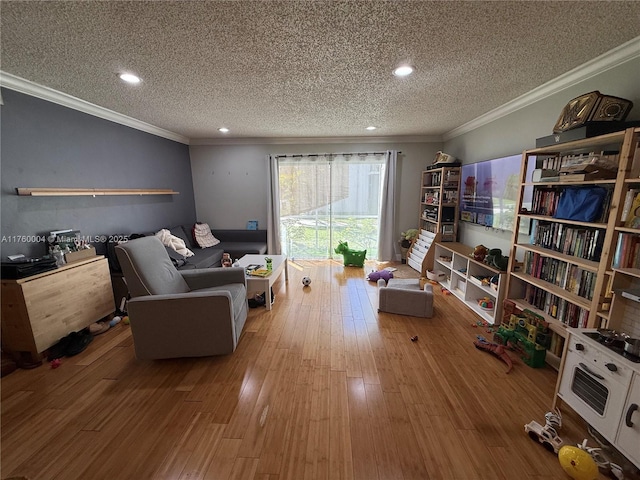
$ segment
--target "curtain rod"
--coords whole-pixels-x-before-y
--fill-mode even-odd
[[[386,153],[386,152],[358,152],[336,153],[312,154],[290,154],[276,155],[276,158],[285,158],[290,157],[292,158],[301,157],[299,158],[306,157],[335,156],[340,156],[338,155],[347,156],[352,156],[357,155],[355,156],[368,155],[382,155]],[[400,154],[403,152],[399,151],[396,153]]]

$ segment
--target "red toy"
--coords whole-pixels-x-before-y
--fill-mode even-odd
[[[508,366],[507,374],[512,370],[513,366],[512,361],[504,347],[504,346],[494,343],[489,342],[482,336],[478,335],[476,340],[474,342],[475,347],[479,349],[487,351],[491,353],[506,363]]]

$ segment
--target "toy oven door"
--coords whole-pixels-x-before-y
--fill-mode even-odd
[[[611,372],[601,368],[600,363],[590,359],[588,349],[579,350],[580,346],[576,350],[576,343],[572,341],[568,349],[558,395],[589,424],[610,441],[614,441],[617,429],[623,410],[628,385],[611,376]]]

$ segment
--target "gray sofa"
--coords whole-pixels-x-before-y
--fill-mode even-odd
[[[223,253],[229,253],[233,260],[238,259],[247,254],[267,254],[267,230],[211,230],[214,237],[220,240],[219,244],[204,249],[199,247],[193,238],[192,231],[193,225],[179,225],[168,229],[171,234],[182,239],[190,250],[194,252],[194,256],[185,258],[175,252],[169,251],[170,257],[178,262],[176,266],[179,270],[215,267],[220,267]]]
[[[182,239],[188,248],[195,254],[191,257],[184,257],[166,246],[167,252],[173,263],[180,270],[186,270],[215,267],[220,267],[223,253],[229,253],[232,259],[238,259],[247,254],[257,254],[266,255],[267,249],[267,230],[212,230],[213,236],[220,240],[220,244],[207,248],[200,248],[193,239],[192,232],[193,225],[178,225],[167,229],[172,234]],[[118,244],[114,242],[108,242],[100,245],[96,245],[97,253],[107,256],[112,273],[122,273],[114,248]],[[116,239],[149,236],[155,236],[155,231],[136,234],[107,235],[104,237]]]

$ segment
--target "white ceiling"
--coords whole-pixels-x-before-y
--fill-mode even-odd
[[[494,1],[278,1],[1,1],[1,68],[8,76],[27,80],[176,134],[190,141],[225,137],[217,129],[223,125],[231,130],[227,137],[262,138],[402,136],[440,136],[515,99],[598,56],[640,35],[640,1]],[[126,86],[115,75],[122,71],[133,71],[144,79],[137,87]],[[392,68],[406,61],[417,69],[409,78],[393,77]],[[380,128],[372,133],[364,129],[370,124]]]

